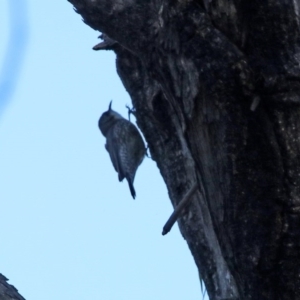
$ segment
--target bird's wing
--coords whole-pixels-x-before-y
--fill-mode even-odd
[[[133,124],[132,126],[130,126],[128,130],[129,130],[128,134],[132,137],[131,139],[127,141],[127,148],[132,154],[129,159],[131,159],[130,158],[134,160],[130,165],[132,169],[130,171],[131,174],[135,174],[136,171],[138,167],[144,158],[146,151],[146,149],[142,138],[141,135],[138,130]],[[133,176],[132,181],[134,178]]]
[[[108,133],[107,139],[106,148],[109,153],[112,163],[115,169],[118,174],[119,181],[121,181],[125,178],[124,171],[122,165],[122,161],[120,155],[121,150],[122,152],[122,143],[120,143],[120,135],[116,126],[114,126]]]
[[[115,162],[116,160],[114,158],[113,153],[109,150],[112,149],[111,143],[108,140],[105,145],[105,148],[109,154],[111,161],[116,172],[118,172],[118,167],[116,163]]]

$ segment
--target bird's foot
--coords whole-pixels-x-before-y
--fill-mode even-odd
[[[135,108],[130,108],[129,105],[124,106],[128,109],[128,118],[130,122],[130,115],[133,114],[135,116],[136,111]]]

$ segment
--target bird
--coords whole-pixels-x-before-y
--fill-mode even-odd
[[[112,104],[111,100],[108,110],[103,113],[99,119],[98,126],[101,132],[106,139],[105,147],[109,154],[112,163],[115,170],[118,174],[118,178],[121,183],[125,177],[127,181],[132,196],[135,200],[136,194],[133,184],[136,172],[139,166],[142,162],[146,153],[146,148],[143,139],[136,126],[111,108]]]

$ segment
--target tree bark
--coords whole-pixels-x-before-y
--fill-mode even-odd
[[[25,300],[18,292],[18,290],[13,286],[7,283],[8,279],[0,273],[0,300]]]
[[[117,71],[135,106],[137,121],[167,186],[172,203],[175,208],[187,192],[197,183],[197,188],[185,213],[178,221],[182,236],[186,240],[207,288],[210,299],[300,299],[300,197],[299,193],[300,181],[300,117],[300,89],[299,0],[185,0],[69,0],[88,25],[104,33],[116,42],[109,45],[117,54]]]

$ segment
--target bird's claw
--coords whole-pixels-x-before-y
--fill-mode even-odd
[[[135,109],[134,108],[130,108],[129,105],[124,106],[128,109],[128,118],[130,122],[130,116],[132,113],[135,117]]]

